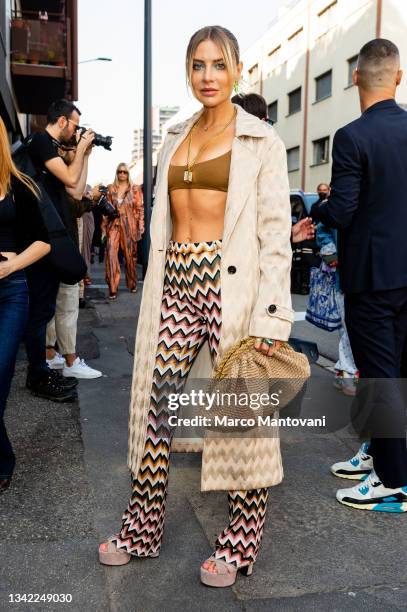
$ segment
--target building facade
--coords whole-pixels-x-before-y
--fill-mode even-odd
[[[157,151],[162,143],[163,135],[163,127],[173,116],[177,114],[179,107],[163,107],[155,106],[152,110],[152,147],[153,153]],[[143,158],[144,136],[144,131],[142,128],[134,129],[134,135],[132,155],[132,165],[134,165]]]
[[[136,162],[143,158],[144,138],[144,132],[143,128],[139,128],[134,130],[133,134],[134,134],[133,146],[132,155],[132,162]],[[152,148],[153,152],[157,150],[160,145],[161,141],[161,135],[159,131],[152,130]]]
[[[265,34],[248,49],[242,57],[244,65],[243,82],[247,91],[254,91],[263,95],[268,103],[269,115],[286,146],[290,183],[291,187],[314,192],[319,182],[329,182],[331,173],[332,139],[337,129],[361,115],[357,89],[352,83],[352,72],[355,67],[359,50],[368,41],[376,37],[389,38],[400,48],[402,64],[407,65],[407,2],[398,0],[295,0],[287,4]],[[402,85],[398,88],[397,101],[407,107],[407,85],[404,77]]]
[[[78,99],[77,58],[77,0],[1,0],[0,5],[0,112],[8,130],[11,142],[27,134],[36,126],[42,126],[48,108],[53,100],[64,97],[71,100]]]

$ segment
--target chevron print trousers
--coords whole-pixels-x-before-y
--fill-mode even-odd
[[[121,531],[113,538],[118,548],[123,548],[129,553],[143,558],[158,552],[161,545],[164,524],[171,437],[172,432],[168,422],[167,401],[168,393],[180,393],[186,377],[204,341],[208,339],[212,358],[216,355],[220,336],[221,316],[220,274],[221,239],[212,242],[192,243],[170,243],[167,253],[159,337],[153,381],[145,449],[139,473],[132,478],[132,495],[123,517]],[[268,493],[267,489],[246,490],[228,492],[229,512],[229,523],[216,540],[215,557],[243,568],[256,559],[263,533]]]

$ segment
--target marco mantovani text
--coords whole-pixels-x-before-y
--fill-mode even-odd
[[[242,428],[265,427],[325,427],[326,423],[326,417],[316,418],[294,418],[290,417],[282,418],[276,418],[269,415],[265,416],[257,415],[251,418],[234,418],[226,415],[220,416],[216,415],[213,417],[199,415],[189,418],[176,417],[178,415],[171,415],[169,418],[169,425],[172,427],[178,426],[191,427],[229,427],[233,428],[238,427]]]

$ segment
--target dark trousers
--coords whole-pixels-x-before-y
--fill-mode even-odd
[[[407,334],[406,336],[403,349],[401,361],[401,377],[403,378],[407,378]]]
[[[28,314],[28,290],[24,272],[18,271],[5,278],[0,279],[0,480],[12,476],[15,464],[15,457],[5,426],[3,419],[12,378],[13,377],[18,347],[24,333]]]
[[[345,318],[350,342],[356,365],[360,373],[361,379],[377,379],[375,387],[382,391],[380,397],[373,401],[371,420],[374,426],[369,452],[373,458],[375,471],[385,486],[393,488],[407,485],[407,456],[405,430],[405,404],[402,391],[394,379],[399,379],[402,352],[407,333],[407,288],[345,295]],[[398,433],[391,437],[383,437],[378,434],[378,423],[383,423],[386,418],[388,423],[382,428]]]
[[[28,319],[25,338],[26,351],[29,364],[28,369],[28,374],[35,380],[41,379],[48,371],[46,360],[46,328],[48,323],[53,317],[55,313],[56,301],[59,285],[59,281],[52,268],[46,260],[42,260],[26,269],[26,273],[29,292],[29,298],[30,302]]]

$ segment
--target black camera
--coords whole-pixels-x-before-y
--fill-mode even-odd
[[[93,144],[96,146],[101,146],[105,148],[107,150],[111,151],[112,141],[113,141],[113,137],[109,136],[103,136],[99,134],[95,133],[95,138],[94,136]],[[82,127],[77,128],[80,132],[81,136],[86,132],[88,128]]]
[[[97,205],[103,215],[107,216],[111,220],[120,217],[119,213],[115,207],[110,203],[106,196],[107,196],[108,191],[107,187],[99,186],[99,191],[101,195],[97,203]]]

